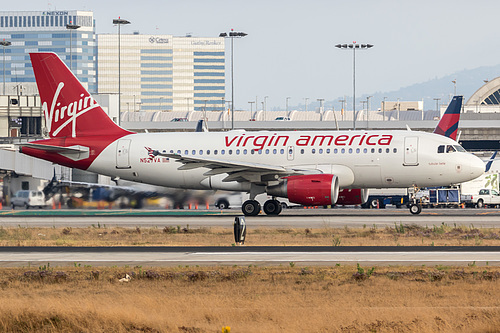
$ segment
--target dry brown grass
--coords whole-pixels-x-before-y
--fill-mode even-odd
[[[295,246],[299,245],[348,246],[383,246],[442,246],[487,246],[500,244],[500,228],[453,227],[445,225],[437,227],[421,227],[413,225],[395,225],[391,227],[379,228],[367,226],[359,228],[335,228],[327,227],[315,229],[310,228],[304,229],[248,228],[246,245],[278,245]],[[6,228],[0,227],[0,246],[158,246],[230,246],[234,242],[232,228],[215,227],[211,228],[191,228],[184,226],[157,228],[122,228],[116,227],[110,228],[99,225],[97,227],[81,228],[30,228],[20,227]]]
[[[59,268],[55,271],[48,270],[0,269],[0,332],[221,332],[222,326],[231,326],[231,332],[472,332],[498,332],[500,328],[500,268],[407,267],[377,268],[369,277],[353,266],[323,267],[283,267],[265,268],[253,267],[190,267],[147,270],[140,268]],[[128,284],[117,281],[127,273],[133,277]]]

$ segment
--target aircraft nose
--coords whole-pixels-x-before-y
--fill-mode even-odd
[[[482,175],[485,171],[485,164],[481,159],[476,156],[471,154],[469,163],[471,175],[472,177],[476,178]]]

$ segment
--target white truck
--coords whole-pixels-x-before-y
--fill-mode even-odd
[[[472,197],[472,201],[475,205],[478,208],[482,208],[486,206],[496,206],[500,205],[500,195],[498,191],[491,189],[481,189],[480,191],[479,189],[479,194]]]
[[[461,193],[461,202],[465,204],[468,207],[476,207],[481,208],[487,205],[500,205],[499,184],[500,174],[496,172],[490,172],[492,173],[487,173],[473,180],[460,185]]]

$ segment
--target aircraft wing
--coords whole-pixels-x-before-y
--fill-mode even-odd
[[[155,155],[167,157],[183,163],[179,170],[189,170],[203,167],[211,169],[203,174],[206,176],[212,176],[220,174],[229,174],[223,181],[225,182],[236,181],[247,181],[255,183],[265,183],[269,181],[276,181],[280,177],[295,175],[320,173],[319,170],[312,169],[290,168],[280,166],[258,163],[225,160],[213,158],[203,157],[188,156],[180,154],[162,153],[158,151],[154,151]]]

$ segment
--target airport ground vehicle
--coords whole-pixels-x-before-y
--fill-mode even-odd
[[[362,208],[384,208],[388,205],[392,205],[398,208],[405,206],[409,204],[410,197],[407,189],[391,188],[384,189],[370,189],[367,202],[361,205]]]
[[[480,159],[464,150],[451,136],[407,130],[291,131],[268,131],[248,132],[240,129],[225,132],[167,133],[136,133],[123,129],[114,123],[55,53],[31,53],[30,55],[50,138],[17,145],[22,153],[63,165],[90,171],[117,178],[176,188],[246,192],[251,196],[242,205],[243,214],[250,216],[259,214],[262,205],[254,198],[262,192],[273,197],[264,203],[263,210],[269,215],[279,215],[282,206],[277,198],[287,198],[291,202],[307,206],[350,205],[363,203],[368,188],[446,186],[476,178],[484,172],[484,164]],[[456,95],[450,104],[457,114],[445,114],[439,124],[441,129],[455,133],[462,97]],[[413,199],[409,206],[413,214],[419,214],[422,207]]]
[[[46,206],[45,197],[42,191],[26,190],[19,190],[11,199],[11,205],[13,210],[16,207],[23,207],[27,209],[34,207],[43,208]]]
[[[500,175],[499,173],[490,171],[475,179],[461,184],[460,186],[461,190],[461,202],[465,204],[468,207],[484,207],[484,205],[493,205],[500,204],[500,202],[496,202],[500,197],[498,197],[493,193],[499,193],[499,185]]]
[[[474,207],[481,208],[489,206],[500,206],[500,194],[497,190],[486,188],[484,189],[479,189],[478,194],[470,195],[462,195],[462,199],[464,203],[467,207]]]

